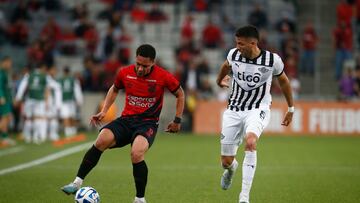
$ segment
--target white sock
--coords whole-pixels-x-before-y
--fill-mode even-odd
[[[31,138],[32,122],[32,121],[28,119],[26,120],[25,120],[23,129],[23,133],[24,139],[26,143],[30,143],[31,142]]]
[[[75,184],[79,186],[80,188],[83,182],[83,179],[79,178],[81,177],[76,177],[74,181],[72,182]]]
[[[40,144],[41,142],[41,120],[39,119],[34,119],[33,124],[33,142],[37,144]]]
[[[242,172],[242,189],[240,195],[240,201],[243,201],[248,202],[249,200],[249,196],[256,168],[257,156],[256,151],[245,151],[245,155],[243,163]]]
[[[58,125],[59,127],[58,120],[56,118],[55,119],[51,119],[50,122],[49,127],[50,131],[49,129],[50,133],[50,139],[53,141],[55,141],[59,139],[58,130]]]
[[[41,142],[45,142],[47,138],[47,120],[45,119],[39,119],[38,123],[39,125],[39,130],[40,140]]]

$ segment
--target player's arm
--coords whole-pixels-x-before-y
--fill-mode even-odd
[[[80,106],[83,102],[83,96],[80,84],[81,83],[77,80],[75,80],[74,83],[74,87],[75,99],[78,106]]]
[[[15,99],[15,104],[13,105],[18,106],[24,95],[28,85],[29,76],[30,75],[26,74],[21,81],[18,88]]]
[[[288,126],[291,123],[293,115],[294,110],[294,106],[292,92],[290,82],[288,78],[284,72],[282,72],[278,77],[279,84],[282,91],[284,95],[288,105],[288,110],[282,123],[282,125]]]
[[[216,81],[218,86],[222,88],[225,87],[229,88],[229,86],[228,82],[229,84],[230,77],[228,75],[230,71],[230,65],[228,61],[229,60],[225,60],[225,61],[222,65]]]
[[[185,95],[183,90],[181,86],[173,93],[176,97],[176,113],[175,118],[168,126],[166,130],[166,132],[168,132],[175,133],[179,131],[181,126],[181,121],[183,113],[185,101]]]
[[[102,122],[101,121],[105,116],[110,107],[114,102],[118,94],[119,90],[115,85],[112,85],[108,91],[104,101],[104,104],[100,112],[97,114],[91,117],[91,119],[90,123],[94,125],[98,125]]]

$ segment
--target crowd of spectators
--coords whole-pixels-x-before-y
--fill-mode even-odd
[[[336,25],[333,30],[333,43],[335,51],[335,78],[337,79],[339,86],[339,100],[350,100],[360,98],[360,58],[359,54],[360,47],[360,0],[341,0],[336,7]]]

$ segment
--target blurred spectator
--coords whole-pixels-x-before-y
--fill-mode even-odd
[[[351,26],[351,23],[353,15],[353,10],[352,5],[351,5],[346,1],[348,0],[340,0],[340,1],[336,7],[336,9],[337,23],[339,24],[343,22],[347,25],[345,26]]]
[[[75,55],[77,52],[78,46],[77,48],[76,41],[77,40],[76,36],[71,27],[67,26],[66,25],[63,29],[63,31],[60,36],[59,39],[59,45],[58,45],[60,53],[66,55]]]
[[[35,40],[31,45],[31,46],[27,48],[27,56],[28,66],[31,68],[33,68],[40,65],[44,60],[44,55],[45,55],[42,49],[41,50],[41,45],[39,40]]]
[[[285,61],[284,64],[286,74],[291,75],[294,77],[296,77],[298,72],[297,71],[297,62],[295,57],[293,56],[289,56],[283,61]]]
[[[118,51],[119,57],[118,57],[121,63],[126,65],[130,63],[131,50],[130,48],[133,40],[131,36],[128,32],[126,28],[126,27],[123,26],[121,35],[118,40]]]
[[[116,75],[118,70],[121,66],[121,64],[117,57],[117,55],[116,53],[112,53],[109,58],[105,61],[104,65],[105,79],[104,84],[105,82],[105,87],[106,89],[110,88],[110,87],[113,83],[114,76]]]
[[[110,25],[109,25],[107,29],[100,32],[100,40],[97,48],[96,55],[99,59],[103,60],[109,57],[111,53],[113,53],[115,49],[116,43],[115,44],[114,27]]]
[[[255,26],[259,29],[266,29],[268,24],[268,20],[267,15],[263,9],[262,9],[260,4],[256,3],[255,5],[254,3],[254,7],[253,9],[250,13],[248,17],[248,23]]]
[[[351,27],[347,26],[345,22],[340,22],[334,30],[333,33],[333,37],[334,47],[336,51],[335,60],[335,65],[336,71],[335,75],[336,79],[340,79],[342,74],[344,61],[352,58],[352,32]]]
[[[349,99],[355,95],[355,91],[354,88],[356,84],[353,76],[353,72],[352,68],[349,68],[347,67],[344,72],[344,74],[341,78],[339,83],[340,93],[340,99],[345,100]]]
[[[43,36],[46,35],[48,39],[54,43],[56,43],[59,38],[60,38],[61,34],[61,29],[60,27],[56,22],[54,18],[55,17],[50,16],[47,21],[45,25],[43,27],[41,31],[41,35]]]
[[[16,7],[14,9],[11,15],[10,22],[11,23],[16,23],[19,19],[26,20],[31,20],[31,19],[28,12],[27,6],[25,1],[21,0],[20,0]]]
[[[208,4],[206,0],[187,0],[186,4],[187,4],[189,12],[190,11],[202,12],[207,11],[208,7]]]
[[[355,72],[355,76],[354,78],[355,82],[355,86],[354,89],[357,97],[360,98],[360,68],[357,68]]]
[[[181,28],[181,40],[184,41],[193,41],[195,32],[193,26],[193,20],[194,20],[192,16],[191,15],[187,15],[185,18],[185,19]]]
[[[288,15],[284,14],[281,19],[277,22],[275,26],[277,31],[280,33],[288,32],[295,33],[296,31],[296,27],[295,22],[290,19]]]
[[[42,2],[41,2],[38,0],[29,0],[27,3],[27,7],[30,11],[35,12],[37,12],[42,6]]]
[[[82,17],[77,21],[75,22],[74,27],[74,32],[76,36],[82,38],[87,30],[89,29],[90,25],[90,24],[87,18],[86,17]]]
[[[167,15],[160,9],[159,4],[155,3],[153,3],[150,10],[147,15],[147,20],[150,22],[157,23],[165,21],[168,19]]]
[[[211,21],[213,20],[209,20],[207,24],[204,28],[202,32],[202,42],[204,47],[209,48],[218,48],[222,46],[223,46],[222,32],[220,28]]]
[[[306,25],[302,34],[302,48],[301,64],[300,71],[303,73],[307,73],[312,75],[314,74],[315,66],[316,48],[318,40],[318,37],[312,22],[308,21]]]
[[[28,28],[23,19],[19,18],[20,19],[17,19],[15,23],[10,25],[7,30],[8,37],[10,41],[13,45],[22,46],[26,46],[28,41],[28,36],[29,32]]]
[[[71,16],[73,20],[78,20],[83,18],[87,18],[88,16],[88,10],[87,3],[85,2],[81,3],[77,3],[73,9],[71,11]]]
[[[138,0],[135,4],[133,9],[132,9],[130,14],[132,22],[137,23],[139,25],[138,30],[141,33],[143,33],[144,29],[144,24],[147,18],[147,13],[141,6],[140,2]]]
[[[86,43],[86,47],[88,54],[89,54],[93,55],[97,47],[98,41],[99,39],[97,31],[94,24],[89,24],[88,29],[85,31],[84,36],[83,36]]]

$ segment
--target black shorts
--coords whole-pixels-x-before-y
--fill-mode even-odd
[[[126,117],[119,117],[101,128],[100,131],[105,128],[111,130],[115,137],[116,145],[112,148],[122,147],[132,143],[137,135],[140,135],[146,138],[149,144],[149,149],[154,142],[158,126],[157,120],[145,120],[140,118]]]

